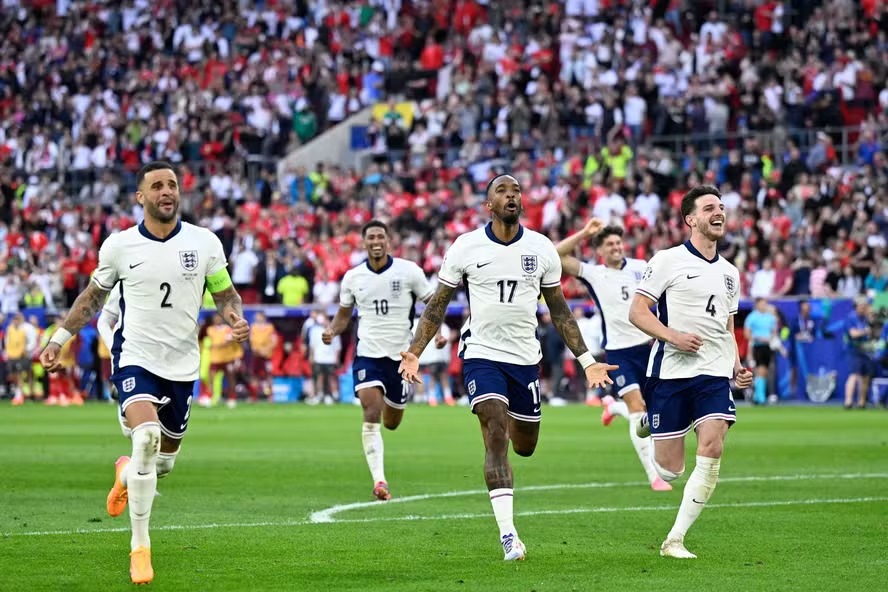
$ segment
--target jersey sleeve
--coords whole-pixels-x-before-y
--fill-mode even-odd
[[[116,318],[120,316],[119,296],[113,293],[108,296],[101,312],[103,312]]]
[[[423,270],[416,264],[412,265],[411,284],[411,290],[419,300],[426,301],[432,296],[434,289],[428,281]]]
[[[562,266],[560,258],[553,245],[549,242],[547,246],[548,254],[548,263],[541,280],[541,286],[544,288],[550,288],[560,286],[562,273]]]
[[[636,289],[636,293],[646,296],[656,302],[661,297],[672,280],[672,275],[669,271],[669,267],[668,256],[662,251],[652,257],[643,273],[641,281]]]
[[[105,240],[99,251],[99,259],[97,268],[93,274],[92,281],[103,290],[107,291],[111,291],[119,279],[119,270],[116,244],[117,242],[117,237],[113,236]]]
[[[580,268],[578,278],[584,281],[594,287],[596,277],[596,273],[598,266],[592,263],[581,261],[580,264]]]
[[[348,272],[343,277],[340,286],[340,306],[348,308],[354,306],[355,302],[353,290],[352,273]]]
[[[740,295],[740,291],[739,287],[740,285],[739,270],[734,269],[732,274],[734,278],[734,284],[735,288],[730,295],[729,315],[736,315],[739,309]]]
[[[228,265],[222,244],[218,237],[207,229],[209,246],[209,262],[207,268],[207,276],[211,276],[225,269]]]
[[[440,282],[450,287],[454,288],[458,286],[464,274],[465,268],[465,264],[462,253],[462,243],[458,238],[446,252],[440,269],[438,274],[438,278]]]

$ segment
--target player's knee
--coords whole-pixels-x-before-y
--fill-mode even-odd
[[[177,453],[167,453],[161,452],[158,456],[156,467],[158,478],[162,478],[169,474],[174,468]]]
[[[391,418],[384,418],[383,424],[387,430],[396,430],[399,426],[401,422],[400,418],[395,419]]]
[[[521,443],[513,441],[513,449],[516,454],[523,457],[528,457],[532,456],[535,451],[536,443]]]
[[[133,449],[133,461],[138,463],[136,466],[142,465],[149,470],[156,463],[160,445],[161,433],[159,422],[147,422],[133,428],[131,437]]]
[[[697,455],[713,458],[721,458],[723,451],[723,442],[717,439],[714,439],[710,441],[702,441],[698,442]]]
[[[664,481],[669,482],[679,479],[683,474],[685,470],[685,467],[683,463],[679,464],[680,461],[673,464],[668,461],[663,461],[665,466],[661,465],[656,458],[653,458],[652,462],[657,473]]]

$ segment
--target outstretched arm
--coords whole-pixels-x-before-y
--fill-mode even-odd
[[[352,318],[354,306],[346,306],[340,305],[329,327],[322,333],[322,341],[327,345],[331,344],[335,336],[340,335],[346,330]]]
[[[590,387],[597,388],[613,382],[608,376],[606,372],[618,369],[618,366],[596,362],[585,344],[578,325],[569,308],[560,286],[543,287],[542,292],[549,310],[552,322],[565,344],[576,357],[583,367]]]
[[[561,260],[563,272],[574,277],[579,276],[581,268],[581,262],[572,255],[577,247],[581,242],[590,238],[599,232],[603,225],[600,220],[593,218],[586,224],[582,230],[567,237],[556,245],[556,250]]]
[[[442,282],[438,286],[434,294],[427,304],[419,321],[415,335],[407,351],[401,353],[402,360],[398,370],[404,381],[417,384],[422,382],[419,372],[419,363],[418,359],[430,341],[438,336],[440,327],[444,320],[448,305],[456,289]]]
[[[435,292],[428,302],[419,321],[416,333],[408,349],[408,353],[418,357],[423,352],[430,341],[437,335],[446,315],[447,308],[456,289],[440,282]]]

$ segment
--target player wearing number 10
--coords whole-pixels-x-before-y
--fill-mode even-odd
[[[100,249],[99,264],[90,284],[77,298],[65,320],[41,354],[41,362],[50,373],[58,367],[58,356],[61,346],[88,323],[102,307],[113,288],[120,308],[112,345],[112,377],[132,443],[132,457],[120,457],[115,464],[115,481],[106,503],[109,514],[117,517],[128,505],[132,528],[130,573],[133,583],[148,583],[153,580],[148,525],[158,477],[169,475],[188,424],[194,383],[199,375],[198,319],[205,285],[223,317],[232,327],[232,337],[239,342],[248,339],[249,327],[243,316],[241,301],[226,271],[227,262],[219,239],[210,231],[178,220],[179,185],[171,164],[153,161],[138,171],[136,199],[144,207],[144,222],[108,238]]]
[[[684,221],[691,229],[691,238],[682,245],[657,252],[651,259],[637,288],[629,313],[629,320],[638,328],[658,340],[651,353],[644,392],[648,413],[643,429],[648,426],[651,434],[655,469],[665,481],[675,480],[685,471],[684,437],[693,426],[697,435],[696,465],[686,484],[676,521],[661,547],[661,556],[686,559],[696,558],[684,546],[684,536],[711,496],[717,483],[725,436],[737,417],[729,382],[734,377],[739,388],[746,388],[752,383],[752,374],[741,366],[734,336],[734,316],[738,310],[740,286],[738,269],[717,254],[717,241],[724,236],[726,217],[719,190],[711,186],[699,186],[689,191],[682,199],[681,212]],[[650,311],[655,303],[658,308],[659,318]]]
[[[361,232],[368,258],[365,262],[347,271],[341,283],[339,308],[330,326],[322,335],[323,342],[328,345],[349,326],[355,306],[358,310],[358,340],[353,368],[355,390],[363,409],[362,439],[365,456],[374,482],[373,496],[382,501],[390,499],[391,495],[384,471],[383,442],[380,426],[382,420],[387,429],[394,430],[400,425],[408,399],[410,385],[402,380],[397,371],[400,353],[409,341],[412,333],[416,299],[427,302],[433,292],[421,268],[412,262],[389,255],[389,238],[387,226],[378,220],[366,223]]]
[[[564,298],[560,285],[562,269],[559,256],[549,239],[520,225],[521,191],[518,181],[510,175],[499,175],[490,182],[486,191],[487,205],[493,216],[492,222],[485,227],[460,236],[447,251],[439,273],[440,284],[422,315],[416,334],[407,352],[402,353],[401,373],[405,380],[420,383],[418,358],[443,322],[447,307],[458,284],[464,283],[468,292],[469,316],[461,334],[460,357],[464,359],[463,375],[472,410],[479,418],[486,450],[484,471],[506,561],[525,559],[525,547],[519,538],[513,522],[513,480],[508,458],[509,440],[517,455],[531,456],[537,445],[541,415],[538,365],[541,359],[540,344],[536,337],[538,300],[541,292],[546,300],[554,326],[583,367],[590,386],[597,387],[611,382],[606,372],[617,367],[595,362],[584,343],[578,326]]]

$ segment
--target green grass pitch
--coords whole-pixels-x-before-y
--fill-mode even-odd
[[[516,524],[529,552],[525,562],[504,563],[483,481],[483,450],[477,420],[464,408],[409,407],[401,428],[384,434],[387,476],[398,503],[369,503],[372,485],[361,450],[359,408],[255,405],[233,409],[196,409],[174,472],[161,482],[152,515],[153,591],[489,591],[504,592],[756,590],[843,591],[886,590],[888,574],[888,412],[798,407],[739,409],[740,422],[730,431],[718,489],[685,542],[701,558],[685,562],[660,558],[657,547],[672,524],[685,479],[670,493],[654,493],[641,483],[643,476],[621,419],[604,429],[595,408],[545,408],[540,444],[532,459],[511,457],[516,479]],[[103,509],[117,456],[129,453],[129,442],[120,435],[112,405],[95,404],[80,408],[0,407],[0,591],[108,591],[132,589],[128,575],[128,514],[111,520]]]

